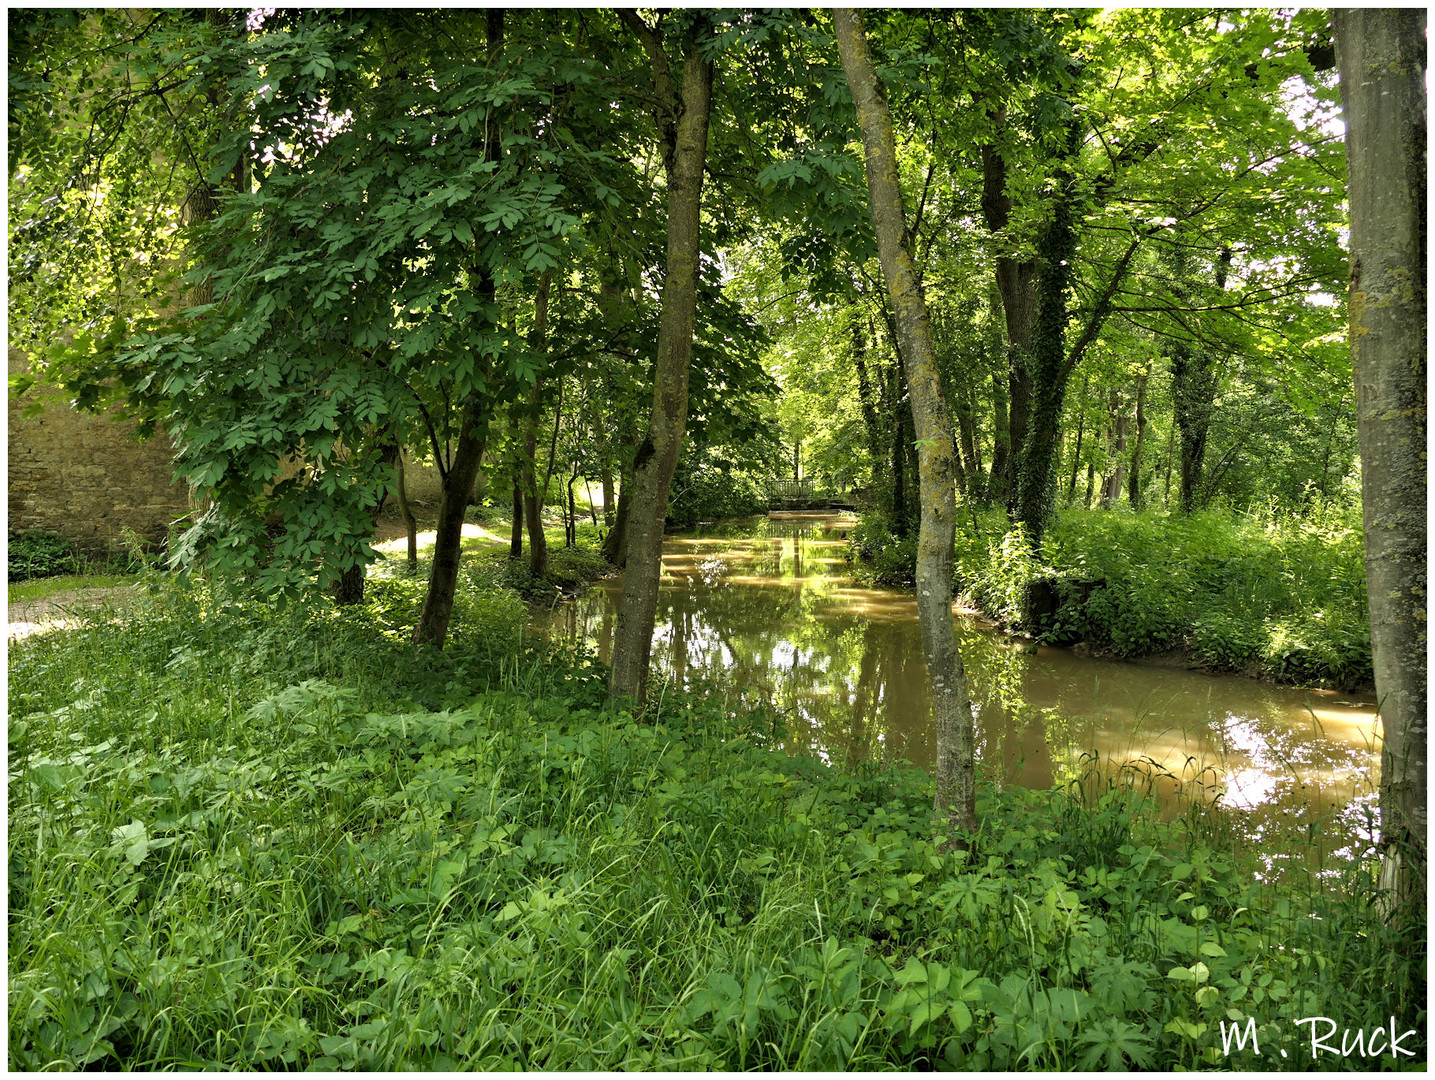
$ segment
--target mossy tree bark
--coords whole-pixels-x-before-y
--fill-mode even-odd
[[[1347,140],[1350,218],[1349,337],[1355,370],[1368,592],[1376,688],[1384,731],[1380,788],[1383,856],[1382,883],[1398,898],[1418,897],[1425,886],[1427,809],[1426,548],[1426,107],[1424,87],[1426,14],[1422,9],[1337,9],[1334,28]]]
[[[688,406],[688,385],[700,265],[699,225],[713,76],[711,61],[703,56],[696,30],[686,33],[680,88],[674,88],[662,37],[631,11],[619,11],[620,18],[642,41],[653,63],[657,122],[661,137],[667,181],[667,234],[666,275],[662,294],[652,408],[648,431],[635,456],[631,503],[625,529],[627,552],[623,592],[618,606],[609,689],[610,698],[645,699],[661,569],[661,548],[671,481],[684,437]],[[628,502],[626,487],[621,501]]]
[[[868,50],[860,14],[852,9],[834,9],[833,18],[844,72],[854,100],[864,148],[871,208],[882,269],[890,297],[910,395],[918,445],[922,511],[918,538],[917,593],[920,629],[932,693],[937,742],[935,809],[939,819],[963,832],[976,830],[973,719],[952,616],[952,574],[955,528],[955,451],[951,423],[934,357],[928,313],[910,254],[889,108]]]

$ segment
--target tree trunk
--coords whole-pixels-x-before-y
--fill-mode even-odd
[[[627,529],[627,563],[616,628],[609,688],[609,698],[629,697],[641,702],[645,699],[661,569],[661,549],[670,486],[684,437],[688,403],[688,385],[700,267],[700,212],[712,87],[713,70],[694,31],[687,36],[679,94],[673,95],[663,42],[630,11],[619,16],[638,32],[650,54],[660,103],[657,109],[667,176],[667,234],[666,275],[662,296],[651,416],[647,434],[635,455],[632,506]]]
[[[996,373],[993,377],[993,416],[995,435],[993,458],[985,495],[987,501],[1005,504],[1010,487],[1011,453],[1012,442],[1009,424],[1009,392],[1008,379]]]
[[[513,480],[510,544],[509,559],[514,560],[521,559],[523,550],[523,535],[525,520],[523,492],[518,477]]]
[[[863,143],[872,214],[880,261],[890,297],[908,383],[918,441],[922,512],[918,544],[917,595],[922,641],[932,693],[937,742],[935,811],[939,820],[961,832],[975,832],[974,729],[964,670],[957,648],[952,609],[952,570],[955,532],[954,461],[952,429],[933,353],[926,305],[917,280],[908,243],[890,114],[869,53],[860,14],[852,9],[834,9],[833,17],[843,68],[854,100]]]
[[[418,558],[417,553],[417,523],[409,503],[406,490],[405,469],[402,450],[401,449],[395,461],[396,477],[396,502],[405,527],[407,544],[407,574],[412,575],[417,573]]]
[[[572,472],[567,482],[567,504],[565,524],[565,547],[572,548],[576,542],[576,512],[573,485],[578,478],[578,465],[576,461],[572,464]]]
[[[1426,15],[1422,9],[1341,9],[1334,12],[1335,39],[1347,136],[1350,218],[1350,336],[1356,383],[1368,592],[1376,687],[1383,730],[1380,790],[1383,860],[1381,882],[1396,900],[1419,897],[1425,884],[1427,808],[1426,561],[1426,107],[1424,87]]]
[[[1081,400],[1078,412],[1078,426],[1076,434],[1075,449],[1072,457],[1071,470],[1067,499],[1068,504],[1074,500],[1074,494],[1081,455],[1087,399],[1089,376],[1084,374],[1081,395]]]
[[[634,448],[634,436],[629,431],[619,439],[624,451],[624,462],[620,470],[620,478],[614,522],[604,542],[603,551],[604,558],[615,567],[621,568],[625,566],[627,557],[628,522],[632,504],[631,494],[633,489],[631,461]]]
[[[451,616],[461,556],[462,526],[482,458],[486,435],[487,421],[481,401],[475,400],[466,408],[454,454],[443,479],[433,558],[426,598],[412,637],[415,643],[443,648]]]
[[[1038,247],[1042,267],[1036,328],[1028,367],[1032,383],[1032,399],[1027,431],[1022,446],[1014,519],[1023,527],[1034,551],[1039,551],[1043,534],[1052,509],[1053,463],[1063,404],[1065,380],[1061,375],[1065,366],[1064,334],[1068,316],[1067,299],[1076,247],[1073,180],[1068,161],[1075,153],[1079,136],[1076,120],[1070,123],[1066,149],[1059,160],[1056,182],[1058,186],[1051,219],[1043,230]]]
[[[413,633],[414,643],[443,647],[451,617],[461,556],[462,527],[482,459],[487,434],[488,418],[487,402],[476,392],[470,392],[463,408],[457,442],[447,468],[443,473],[433,558],[425,601]],[[486,13],[486,30],[489,67],[497,65],[503,42],[503,9],[489,9]],[[475,289],[486,311],[493,307],[495,284],[491,271],[486,269],[479,272]],[[484,161],[498,161],[500,152],[498,134],[495,128],[484,141]]]
[[[1180,505],[1183,513],[1191,513],[1201,504],[1204,461],[1211,418],[1214,411],[1217,380],[1213,356],[1208,348],[1199,342],[1174,341],[1168,348],[1173,381],[1174,416],[1180,432]],[[1184,247],[1177,247],[1171,260],[1178,299],[1192,294]],[[1215,271],[1217,292],[1221,292],[1233,257],[1229,246],[1222,248]]]
[[[613,472],[609,465],[604,464],[600,470],[600,479],[604,505],[603,518],[604,526],[610,530],[613,526],[616,518],[615,493]]]
[[[1131,455],[1130,474],[1128,492],[1128,499],[1132,509],[1138,511],[1141,507],[1142,498],[1141,473],[1144,442],[1148,422],[1144,409],[1147,384],[1150,372],[1149,362],[1147,369],[1138,377],[1135,410],[1136,436]]]
[[[866,343],[863,337],[859,320],[853,319],[851,325],[854,364],[858,378],[859,403],[864,423],[874,476],[878,473],[883,456],[882,428],[878,414],[877,401],[868,372]]]
[[[547,545],[541,518],[549,481],[546,476],[540,491],[536,477],[537,428],[541,412],[541,397],[544,381],[540,376],[530,391],[524,436],[522,474],[524,489],[524,511],[529,539],[529,572],[534,579],[542,579],[547,573]],[[529,344],[539,354],[546,348],[548,300],[552,276],[551,269],[540,278],[534,301],[534,321]],[[560,393],[555,415],[554,439],[556,444],[557,428],[561,418],[561,380]],[[548,467],[551,476],[553,456],[550,451]]]
[[[1005,316],[1008,378],[1008,414],[1003,426],[1008,431],[1007,451],[1000,474],[994,465],[990,495],[1013,506],[1031,408],[1031,382],[1028,365],[1037,315],[1037,260],[1030,258],[1020,260],[1000,254],[995,261],[995,280]],[[981,148],[983,172],[982,210],[988,229],[995,235],[1007,226],[1013,203],[1006,191],[1008,168],[1004,155],[996,146],[988,144]],[[998,127],[1005,127],[1005,110],[999,110],[993,115]]]
[[[1108,509],[1115,506],[1118,502],[1124,486],[1129,419],[1123,410],[1123,405],[1119,391],[1113,388],[1110,394],[1110,404],[1112,427],[1115,443],[1114,447],[1112,471],[1103,487],[1102,505]]]

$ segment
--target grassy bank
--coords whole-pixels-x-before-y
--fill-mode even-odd
[[[1282,682],[1350,688],[1369,686],[1373,677],[1359,512],[1274,521],[1223,510],[1208,510],[1186,517],[1155,510],[1141,512],[1062,510],[1048,532],[1041,557],[1036,559],[999,509],[965,518],[958,533],[954,580],[956,591],[999,622],[1031,632],[1046,644],[1085,641],[1111,656],[1132,657],[1183,649],[1196,667],[1254,675]],[[881,518],[866,515],[852,534],[852,550],[860,573],[882,584],[910,583],[915,565],[915,536],[896,541]],[[1021,626],[1023,596],[1031,584],[1040,582],[1049,606],[1034,626]]]
[[[603,706],[603,674],[587,656],[551,652],[523,638],[524,604],[477,567],[463,588],[448,651],[416,650],[402,639],[418,602],[408,581],[375,579],[362,610],[275,611],[240,594],[169,589],[128,622],[54,633],[11,647],[9,801],[10,1063],[13,1068],[890,1068],[1365,1067],[1365,1058],[1310,1055],[1295,1019],[1328,1015],[1346,1026],[1420,1028],[1401,1045],[1424,1061],[1424,923],[1387,927],[1372,915],[1370,865],[1276,894],[1217,846],[1224,824],[1197,810],[1169,825],[1125,793],[981,791],[983,830],[971,855],[944,854],[931,838],[929,780],[912,768],[838,770],[774,751],[770,717],[732,714],[719,699],[663,694],[661,710],[639,717]],[[1262,1051],[1222,1051],[1220,1024],[1253,1020]]]

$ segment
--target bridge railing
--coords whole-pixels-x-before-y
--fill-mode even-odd
[[[769,478],[766,484],[766,492],[769,498],[778,499],[785,499],[808,498],[813,497],[819,493],[818,485],[810,478]]]

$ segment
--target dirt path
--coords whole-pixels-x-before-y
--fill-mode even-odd
[[[105,606],[121,609],[131,604],[138,594],[139,585],[124,585],[89,587],[60,591],[41,598],[8,602],[8,639],[22,638],[34,633],[73,624],[75,615],[85,610]]]

